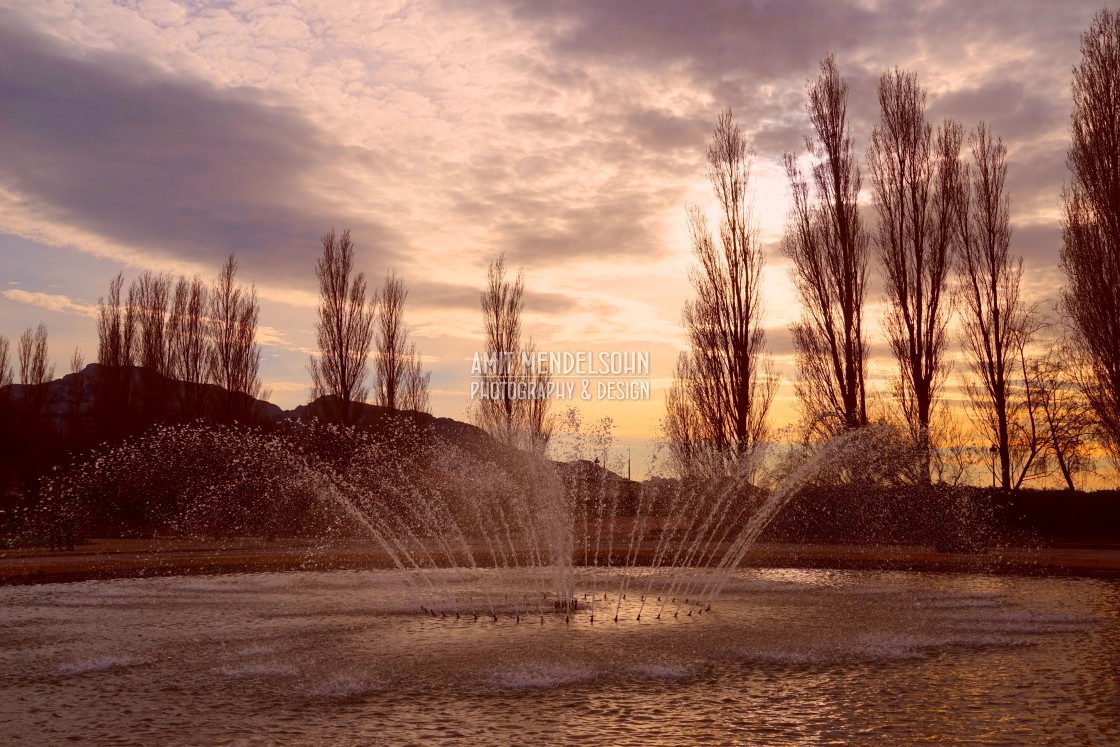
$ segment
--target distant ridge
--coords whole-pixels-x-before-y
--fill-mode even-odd
[[[405,410],[396,411],[368,403],[352,403],[353,425],[376,435],[389,436],[404,423],[421,433],[429,433],[476,459],[503,463],[512,456],[510,449],[476,426],[450,418],[433,416],[429,413]],[[144,417],[143,413],[150,412],[152,403],[144,400],[145,387],[159,392],[168,403],[192,399],[196,401],[214,401],[229,394],[214,384],[191,384],[154,373],[137,366],[129,366],[124,377],[131,392],[131,401],[121,419],[125,427],[115,434],[117,438],[140,434],[158,422],[171,423],[198,419],[177,414],[164,402],[163,417]],[[113,375],[100,364],[90,363],[78,373],[70,373],[47,383],[46,421],[61,434],[76,426],[92,435],[96,429],[95,419],[106,415],[97,411],[99,381],[103,373]],[[251,413],[248,424],[267,428],[281,425],[285,421],[306,421],[314,418],[326,422],[336,422],[329,413],[336,412],[335,397],[327,395],[287,411],[268,401],[235,394],[241,412]],[[27,395],[29,386],[13,384],[0,390],[0,397],[17,406]],[[71,450],[60,443],[59,449]]]

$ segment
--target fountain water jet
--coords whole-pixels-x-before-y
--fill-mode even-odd
[[[312,421],[288,424],[275,432],[200,424],[162,427],[118,447],[102,450],[58,473],[44,488],[49,506],[85,509],[89,521],[99,512],[126,514],[158,534],[309,534],[328,540],[361,536],[370,540],[372,553],[400,572],[418,609],[430,615],[496,619],[507,613],[518,623],[523,614],[587,612],[588,620],[641,620],[648,607],[653,618],[706,613],[769,521],[805,482],[826,467],[852,460],[874,429],[843,434],[829,442],[765,494],[747,480],[760,472],[761,452],[736,475],[691,487],[646,485],[633,500],[623,501],[619,479],[596,462],[559,465],[535,455],[503,450],[484,459],[403,421],[387,437]]]

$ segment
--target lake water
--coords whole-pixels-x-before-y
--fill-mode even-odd
[[[660,621],[648,611],[636,622],[637,583],[622,602],[610,590],[592,625],[587,608],[569,616],[513,602],[497,618],[417,614],[399,575],[385,571],[264,574],[124,580],[0,588],[0,742],[7,744],[442,744],[899,744],[926,740],[966,744],[1120,744],[1120,582],[1083,579],[841,571],[762,570],[738,572],[709,613],[688,616],[667,602]]]

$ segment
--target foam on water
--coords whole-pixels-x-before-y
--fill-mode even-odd
[[[109,602],[105,599],[93,597],[77,596],[61,596],[54,599],[51,603],[56,606],[65,607],[82,607],[103,605]]]
[[[305,694],[309,697],[319,699],[343,699],[366,695],[382,691],[386,688],[385,684],[363,674],[345,673],[337,673],[331,675],[306,691]]]
[[[254,657],[267,655],[275,653],[275,648],[271,646],[261,645],[252,645],[241,649],[236,652],[236,655],[242,657]]]
[[[128,656],[101,656],[88,659],[77,660],[60,665],[56,670],[57,674],[66,676],[79,675],[129,667],[142,663],[142,661]]]
[[[550,688],[588,682],[595,678],[596,670],[589,665],[577,663],[527,662],[495,673],[491,679],[492,684],[499,688],[519,690]]]

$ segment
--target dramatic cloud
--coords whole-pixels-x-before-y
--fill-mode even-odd
[[[704,156],[717,111],[730,106],[755,147],[755,211],[768,261],[764,284],[769,344],[787,378],[780,397],[792,398],[790,324],[800,313],[778,248],[789,202],[780,155],[805,152],[805,84],[831,52],[851,90],[848,113],[857,151],[863,154],[878,116],[878,76],[894,66],[914,70],[928,92],[929,121],[988,122],[1007,145],[1014,251],[1026,257],[1025,293],[1033,300],[1053,298],[1058,285],[1059,195],[1067,170],[1070,68],[1079,59],[1078,37],[1100,6],[1099,0],[894,3],[877,0],[696,0],[574,0],[552,3],[517,0],[356,0],[290,5],[253,0],[219,4],[47,0],[0,9],[0,232],[4,266],[24,296],[0,296],[3,329],[24,329],[45,308],[76,318],[66,347],[89,335],[88,307],[117,270],[177,268],[210,276],[230,250],[240,256],[243,279],[259,284],[274,389],[295,405],[313,337],[314,260],[323,230],[350,228],[371,287],[392,267],[411,285],[406,315],[434,369],[436,412],[459,416],[466,392],[461,356],[480,345],[479,297],[488,263],[500,253],[526,272],[526,332],[545,350],[584,345],[653,350],[655,378],[667,379],[681,344],[680,308],[691,293],[684,206],[692,202],[713,213]],[[894,375],[873,311],[875,376]],[[641,406],[643,423],[661,416],[661,400]],[[881,301],[878,273],[872,269],[869,302]],[[869,178],[864,174],[865,216],[873,223]],[[58,264],[59,255],[77,249],[83,261]],[[52,336],[66,334],[61,318],[52,321]],[[618,416],[634,433],[639,417]]]
[[[334,212],[309,190],[308,178],[338,157],[338,150],[296,111],[253,89],[220,90],[198,80],[164,74],[145,61],[113,53],[71,51],[47,38],[7,24],[0,27],[0,101],[4,101],[4,116],[0,118],[0,183],[24,200],[35,203],[50,219],[159,256],[185,255],[217,266],[230,251],[245,255],[258,278],[285,278],[307,272],[309,251],[326,223],[360,224],[349,208]],[[386,236],[386,230],[370,227],[366,237]],[[387,252],[387,247],[367,238],[374,251]]]

